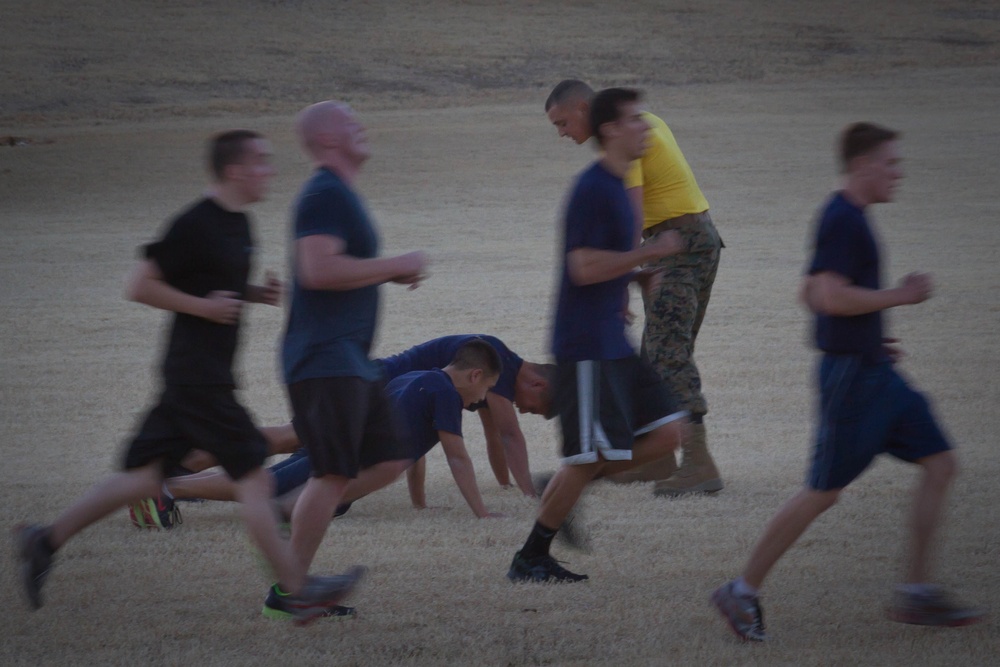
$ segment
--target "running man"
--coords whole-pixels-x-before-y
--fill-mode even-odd
[[[682,238],[682,251],[650,263],[662,272],[658,289],[644,295],[645,313],[642,352],[664,380],[683,408],[691,413],[679,470],[674,454],[614,477],[613,482],[656,481],[655,495],[673,497],[697,493],[715,493],[724,486],[708,447],[704,418],[709,408],[701,389],[701,379],[693,358],[696,339],[704,319],[718,267],[722,243],[708,211],[709,205],[671,131],[664,121],[645,110],[643,119],[648,124],[647,143],[642,154],[629,168],[624,179],[636,219],[636,232],[647,244],[663,233],[672,232]],[[584,81],[564,80],[555,87],[545,103],[545,112],[561,136],[567,136],[580,145],[587,141],[596,133],[588,119],[593,90]]]
[[[910,387],[893,366],[900,353],[893,339],[884,339],[881,312],[890,308],[921,303],[931,297],[931,277],[924,273],[911,273],[895,288],[881,289],[879,247],[866,211],[871,205],[890,202],[902,174],[897,132],[865,122],[847,126],[841,137],[839,158],[845,175],[843,187],[828,200],[820,215],[812,260],[803,281],[802,300],[815,315],[816,346],[822,351],[819,363],[820,420],[812,463],[804,487],[779,509],[756,544],[740,577],[717,589],[711,599],[736,634],[745,641],[764,641],[766,636],[758,593],[772,567],[821,514],[836,503],[845,487],[861,475],[879,453],[886,453],[924,468],[915,492],[911,520],[912,532],[904,581],[895,591],[888,613],[892,620],[920,625],[957,626],[978,622],[981,612],[954,604],[930,578],[930,551],[940,526],[945,497],[956,472],[956,458],[922,394]]]
[[[296,133],[316,169],[301,191],[294,209],[291,302],[282,348],[283,369],[298,439],[308,450],[313,472],[292,512],[291,544],[304,567],[310,566],[350,480],[358,475],[364,456],[376,457],[388,467],[408,458],[403,444],[396,436],[380,370],[369,356],[376,326],[379,284],[393,282],[416,287],[423,277],[426,262],[423,253],[415,252],[388,258],[378,257],[378,236],[354,184],[370,154],[365,129],[348,105],[326,100],[305,108],[297,117]]]
[[[523,547],[515,554],[507,576],[514,582],[578,582],[588,577],[562,568],[549,553],[551,542],[586,487],[595,478],[618,473],[670,454],[681,443],[686,417],[658,374],[636,355],[627,338],[623,305],[629,281],[639,278],[647,289],[655,289],[656,274],[634,272],[635,267],[680,251],[679,234],[665,233],[637,248],[633,213],[623,180],[631,162],[642,155],[649,126],[641,114],[638,91],[616,88],[597,93],[590,107],[590,121],[603,155],[578,177],[566,206],[562,270],[551,346],[557,367],[554,408],[561,419],[563,465],[543,490],[538,518]]]
[[[253,247],[249,220],[243,209],[264,198],[273,170],[268,142],[256,132],[237,130],[217,135],[210,144],[209,164],[213,182],[210,193],[172,221],[162,239],[145,247],[145,259],[139,262],[128,282],[129,299],[174,313],[162,367],[164,387],[157,405],[148,413],[124,456],[122,471],[99,483],[48,525],[22,525],[14,529],[26,592],[33,609],[42,606],[41,589],[51,568],[54,553],[79,532],[119,508],[159,492],[166,471],[196,447],[213,455],[233,480],[250,535],[270,563],[282,589],[287,592],[286,609],[301,624],[323,615],[351,592],[363,570],[357,568],[339,577],[307,577],[308,565],[300,562],[280,533],[270,503],[270,475],[261,467],[267,453],[265,441],[235,397],[232,366],[237,346],[241,310],[245,303],[278,304],[282,285],[271,277],[264,286],[248,285]]]

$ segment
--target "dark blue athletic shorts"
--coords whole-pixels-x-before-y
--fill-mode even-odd
[[[820,421],[814,455],[807,480],[808,487],[818,490],[831,490],[845,487],[865,470],[879,453],[887,453],[909,463],[951,448],[931,413],[927,399],[907,384],[890,362],[863,364],[860,355],[827,353],[822,357],[819,369],[820,397]]]
[[[126,470],[142,467],[154,461],[160,461],[164,471],[177,466],[188,452],[194,449],[204,450],[213,456],[232,479],[237,480],[264,463],[267,455],[267,442],[254,425],[248,413],[236,400],[233,389],[227,386],[170,386],[165,388],[158,403],[145,418],[125,455],[123,465]]]

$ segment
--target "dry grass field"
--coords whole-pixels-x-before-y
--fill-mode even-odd
[[[850,120],[871,119],[902,130],[906,176],[897,203],[873,211],[888,251],[888,279],[919,269],[935,274],[935,299],[890,313],[889,326],[910,354],[901,367],[928,395],[959,450],[963,468],[952,494],[938,562],[940,579],[970,601],[996,612],[1000,591],[1000,463],[998,459],[1000,238],[997,175],[1000,171],[1000,11],[994,2],[641,1],[583,2],[413,0],[409,2],[62,0],[34,3],[0,2],[0,356],[0,531],[22,520],[47,520],[116,466],[123,442],[154,395],[164,315],[122,299],[123,283],[141,245],[205,187],[201,159],[205,137],[221,129],[249,125],[272,138],[279,172],[268,200],[255,206],[259,275],[268,267],[285,273],[289,207],[309,169],[291,134],[291,117],[305,104],[329,97],[350,101],[367,125],[374,153],[359,185],[380,225],[386,253],[424,248],[433,260],[431,279],[416,292],[386,286],[377,353],[390,353],[437,335],[462,332],[495,333],[529,360],[545,359],[555,270],[556,225],[565,188],[594,153],[557,138],[541,110],[548,89],[566,76],[646,89],[649,108],[669,122],[698,177],[727,246],[697,353],[711,410],[709,434],[728,487],[715,497],[657,501],[646,486],[595,485],[582,505],[594,551],[556,553],[592,580],[578,586],[512,586],[503,574],[533,521],[534,503],[494,484],[476,419],[466,419],[466,430],[486,504],[508,518],[478,521],[468,511],[439,453],[429,463],[429,511],[412,511],[402,483],[364,500],[331,526],[313,569],[326,572],[365,562],[372,576],[357,597],[358,619],[300,629],[260,618],[266,586],[232,504],[185,505],[183,525],[171,532],[139,533],[121,511],[66,545],[48,582],[44,608],[28,612],[11,556],[0,559],[5,615],[0,634],[0,665],[996,665],[1000,660],[997,620],[955,631],[901,626],[884,620],[883,607],[900,570],[913,468],[881,459],[775,569],[762,596],[772,643],[740,645],[706,602],[710,590],[738,570],[769,516],[801,483],[812,439],[813,363],[806,316],[794,301],[814,212],[837,180],[832,148],[836,132]],[[289,417],[275,355],[283,314],[259,307],[247,317],[239,365],[244,401],[262,424]],[[558,436],[554,423],[522,418],[534,471],[555,468]]]

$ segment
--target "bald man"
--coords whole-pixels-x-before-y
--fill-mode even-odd
[[[378,257],[378,236],[361,199],[354,191],[354,183],[370,153],[364,127],[347,105],[327,100],[305,108],[298,117],[296,132],[316,171],[301,190],[294,211],[291,304],[282,349],[284,380],[288,389],[296,434],[309,453],[313,471],[292,514],[292,546],[306,568],[311,563],[349,480],[356,477],[364,461],[371,458],[393,466],[408,458],[405,448],[394,432],[380,367],[369,358],[376,322],[379,284],[390,282],[416,287],[423,277],[426,261],[421,251],[388,258]]]

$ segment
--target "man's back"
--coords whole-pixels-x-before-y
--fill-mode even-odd
[[[386,386],[386,393],[393,408],[393,419],[411,458],[420,459],[439,441],[438,431],[443,431],[462,436],[462,400],[451,379],[444,371],[437,369],[428,371],[413,371],[394,378]]]
[[[647,137],[649,144],[641,159],[634,163],[624,179],[627,188],[639,186],[643,187],[643,204],[644,228],[689,213],[699,213],[707,210],[709,205],[698,185],[693,172],[678,145],[672,132],[662,119],[645,111],[643,117],[651,128]]]

